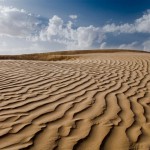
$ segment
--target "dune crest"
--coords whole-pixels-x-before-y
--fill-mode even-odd
[[[83,54],[79,55],[73,59],[58,61],[40,61],[18,60],[0,60],[0,145],[0,149],[9,150],[17,150],[21,149],[32,150],[97,150],[146,150],[150,149],[150,54],[142,53],[121,53],[117,53]]]

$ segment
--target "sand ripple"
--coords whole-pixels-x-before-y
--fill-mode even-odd
[[[116,54],[100,54],[80,55],[80,57],[75,60],[48,62],[39,61],[7,60],[1,60],[0,63],[0,149],[5,150],[20,150],[18,149],[35,150],[93,150],[146,150],[150,149],[150,54],[130,53],[118,53]]]

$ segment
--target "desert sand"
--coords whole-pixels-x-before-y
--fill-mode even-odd
[[[129,52],[116,53],[83,54],[75,55],[72,59],[57,61],[43,61],[21,60],[0,60],[0,149],[3,150],[62,150],[133,150],[150,150],[150,54],[147,53]]]

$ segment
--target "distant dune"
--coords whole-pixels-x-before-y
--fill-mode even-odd
[[[123,52],[123,53],[127,52],[142,53],[150,53],[146,51],[134,50],[127,50],[123,49],[125,50],[119,49],[105,49],[103,50],[76,50],[72,51],[74,50],[68,51],[58,51],[46,53],[27,54],[17,55],[0,55],[0,59],[5,59],[22,60],[35,60],[50,61],[63,60],[67,60],[71,59],[76,58],[79,56],[77,55],[83,54],[100,53],[118,53]]]
[[[95,51],[75,51],[51,53],[8,56],[0,56],[0,132],[0,149],[3,150],[88,150],[150,150],[150,54],[145,52],[113,50],[99,52]],[[15,60],[5,60],[7,59],[17,59]],[[37,61],[39,60],[46,60],[44,61]]]

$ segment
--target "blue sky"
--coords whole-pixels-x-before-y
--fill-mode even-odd
[[[102,0],[0,0],[0,54],[17,54],[28,53],[43,52],[63,50],[82,49],[94,49],[113,48],[150,50],[150,1],[148,0]]]

